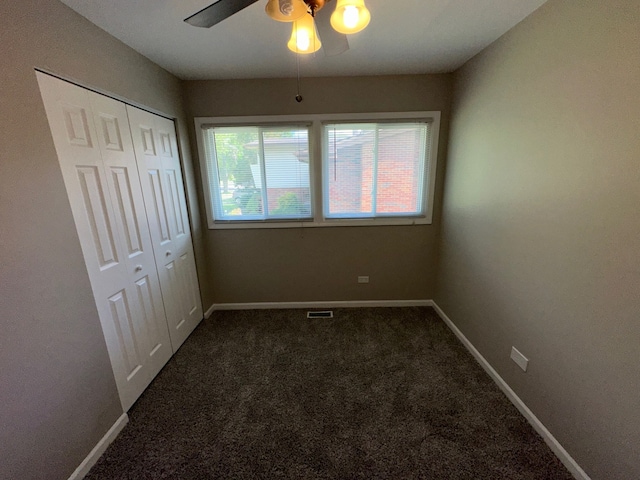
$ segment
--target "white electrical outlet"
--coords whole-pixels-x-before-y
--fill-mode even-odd
[[[358,276],[358,283],[363,284],[369,283],[369,276]]]
[[[512,347],[511,353],[510,357],[522,370],[526,372],[528,366],[529,360],[528,358],[527,358],[520,352],[514,347]]]

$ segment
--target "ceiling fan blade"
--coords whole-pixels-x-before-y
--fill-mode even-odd
[[[208,6],[183,21],[197,27],[208,28],[222,21],[243,9],[258,1],[259,0],[218,0],[218,1]]]
[[[333,56],[341,54],[349,49],[349,44],[346,35],[338,32],[334,30],[330,23],[331,9],[325,7],[315,13],[315,20],[319,36],[322,43],[322,48],[324,51],[326,56]]]

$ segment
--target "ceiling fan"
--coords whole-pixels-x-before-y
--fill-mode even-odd
[[[368,24],[370,20],[370,13],[364,4],[364,0],[338,0],[335,10],[331,13],[328,9],[324,9],[325,3],[332,0],[268,0],[265,10],[268,16],[277,21],[293,23],[292,34],[288,44],[289,49],[300,54],[312,53],[322,47],[327,56],[333,56],[344,52],[350,48],[346,35],[363,30]],[[260,0],[219,0],[214,3],[185,19],[188,24],[198,27],[209,28]]]

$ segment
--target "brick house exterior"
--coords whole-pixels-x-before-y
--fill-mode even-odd
[[[376,213],[390,213],[420,211],[419,194],[422,187],[422,178],[420,174],[420,162],[422,147],[422,141],[419,133],[413,130],[400,129],[390,132],[381,133],[378,140],[376,187]],[[333,214],[348,213],[372,213],[373,206],[374,172],[374,132],[367,132],[358,137],[354,137],[338,142],[328,155],[330,209]]]

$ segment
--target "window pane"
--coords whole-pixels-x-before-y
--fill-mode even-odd
[[[209,127],[204,130],[206,156],[209,175],[210,188],[215,220],[260,220],[276,218],[309,218],[311,214],[308,149],[308,130],[300,127],[288,127],[266,128],[250,127]]]
[[[349,218],[387,216],[409,216],[422,215],[427,129],[427,123],[400,123],[380,124],[371,123],[367,124],[334,124],[325,126],[325,176],[327,198],[325,198],[325,215],[331,218]]]
[[[248,148],[252,143],[257,143],[259,136],[259,128],[251,127],[220,127],[205,130],[207,162],[209,167],[210,177],[210,187],[216,218],[221,219],[239,219],[250,216],[262,216],[262,204],[260,191],[256,188],[252,173],[252,165],[258,165],[258,157],[255,149]]]
[[[268,211],[270,218],[293,218],[310,217],[311,213],[309,161],[308,136],[307,130],[296,130],[268,129],[263,132],[263,142],[266,176]]]
[[[376,214],[420,214],[422,207],[422,189],[424,182],[424,152],[426,125],[421,126],[393,125],[381,125],[379,129],[378,142],[377,191]]]
[[[329,125],[326,130],[326,137],[328,141],[328,148],[326,154],[327,161],[329,213],[333,216],[347,216],[362,215],[371,216],[373,211],[373,139],[375,132],[375,127],[364,125]]]

